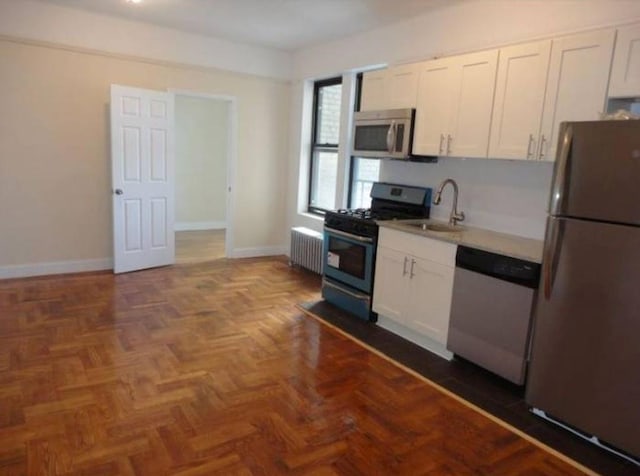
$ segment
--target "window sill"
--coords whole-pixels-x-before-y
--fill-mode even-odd
[[[297,216],[318,221],[320,223],[324,222],[324,216],[322,215],[317,214],[308,212],[299,212]]]

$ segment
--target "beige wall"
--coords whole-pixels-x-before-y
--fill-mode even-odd
[[[235,230],[232,248],[236,250],[281,246],[286,242],[284,204],[285,177],[282,171],[286,166],[288,101],[290,87],[288,82],[214,70],[190,68],[22,43],[0,40],[0,102],[3,112],[0,117],[0,266],[110,258],[112,254],[109,135],[109,88],[112,83],[161,90],[170,88],[236,96],[238,109],[238,141],[235,200],[233,215]]]
[[[176,179],[175,192],[176,214],[176,227],[182,229],[203,229],[202,226],[225,223],[226,205],[227,163],[229,124],[229,101],[177,95],[175,101],[176,153]]]

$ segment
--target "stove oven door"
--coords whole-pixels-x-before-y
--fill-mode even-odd
[[[324,226],[324,275],[332,279],[369,294],[372,290],[373,273],[375,246],[375,238],[356,235]]]

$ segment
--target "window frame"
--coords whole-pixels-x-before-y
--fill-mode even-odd
[[[356,167],[356,160],[359,158],[349,154],[348,180],[347,195],[347,208],[354,208],[353,197]],[[356,74],[355,81],[354,112],[359,112],[361,109],[362,89],[363,77],[363,71]],[[374,159],[380,161],[381,159]]]
[[[320,89],[327,86],[342,85],[343,81],[342,75],[335,77],[319,80],[314,82],[313,99],[312,125],[311,132],[312,134],[310,146],[309,171],[308,183],[307,212],[323,216],[329,210],[311,205],[312,195],[313,191],[314,159],[316,152],[335,152],[339,157],[339,142],[336,144],[325,144],[317,143],[318,122],[319,116],[318,101],[318,97]]]

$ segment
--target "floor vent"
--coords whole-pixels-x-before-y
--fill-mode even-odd
[[[290,264],[300,266],[310,270],[318,274],[322,274],[323,234],[304,227],[295,227],[291,229]]]

